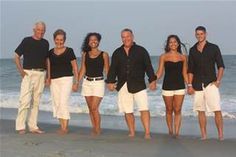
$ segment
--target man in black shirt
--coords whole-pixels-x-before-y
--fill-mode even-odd
[[[15,62],[18,70],[22,78],[21,89],[20,95],[19,102],[18,114],[16,120],[16,129],[19,134],[26,134],[26,128],[25,124],[27,117],[28,110],[30,109],[29,117],[28,122],[29,131],[33,133],[37,133],[39,134],[44,133],[37,125],[38,110],[40,98],[44,87],[46,72],[46,70],[48,75],[46,82],[49,82],[50,79],[49,70],[50,72],[48,55],[49,45],[48,41],[43,38],[46,28],[44,22],[37,22],[35,25],[33,30],[34,32],[33,36],[24,38],[20,45],[16,48],[15,53]],[[23,55],[23,67],[22,67],[20,59]]]
[[[149,114],[147,95],[145,81],[145,71],[149,78],[149,88],[153,91],[156,87],[156,77],[153,68],[151,64],[150,57],[147,51],[142,47],[138,45],[134,42],[134,37],[131,29],[125,29],[121,31],[121,36],[123,45],[117,49],[115,51],[112,56],[112,60],[109,72],[107,78],[106,83],[108,83],[108,88],[112,91],[117,88],[118,92],[118,103],[120,112],[124,112],[126,121],[129,129],[129,136],[134,138],[135,134],[135,121],[133,113],[133,105],[135,101],[138,106],[138,108],[141,114],[141,118],[145,131],[145,138],[148,139],[150,138],[150,112]],[[117,83],[116,82],[116,77],[118,78]]]
[[[219,140],[223,140],[223,122],[220,104],[220,96],[219,92],[220,82],[223,76],[224,65],[220,50],[218,46],[207,41],[206,38],[207,35],[205,27],[200,26],[195,29],[195,35],[198,41],[190,50],[188,66],[188,74],[189,78],[188,91],[189,94],[194,94],[194,110],[198,112],[199,122],[201,133],[202,138],[204,141],[207,137],[206,126],[206,118],[205,111],[215,112],[215,120],[218,131]],[[216,76],[215,64],[217,64],[218,72]]]

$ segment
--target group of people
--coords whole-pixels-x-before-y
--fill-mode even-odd
[[[110,65],[108,53],[99,49],[99,45],[101,38],[100,33],[88,33],[83,42],[81,49],[82,49],[81,66],[78,68],[76,57],[72,48],[65,46],[66,36],[66,32],[61,29],[56,30],[53,35],[55,46],[50,51],[48,41],[43,38],[46,30],[45,22],[38,22],[34,25],[33,32],[33,36],[24,38],[15,51],[15,62],[18,70],[22,77],[18,114],[16,120],[16,131],[20,134],[26,134],[26,122],[28,111],[30,111],[28,118],[28,128],[31,133],[41,134],[45,132],[37,126],[37,122],[39,103],[42,92],[45,85],[50,86],[53,108],[53,116],[59,120],[60,125],[59,134],[67,134],[70,115],[68,107],[71,92],[78,90],[80,82],[82,83],[81,95],[85,97],[88,106],[92,127],[92,135],[99,135],[101,131],[100,123],[101,119],[99,112],[99,106],[105,93],[105,83],[110,91],[118,90],[118,107],[120,112],[124,113],[125,118],[129,131],[129,137],[135,137],[135,129],[134,104],[136,104],[141,115],[141,119],[144,129],[144,138],[150,139],[150,114],[148,106],[148,99],[145,80],[145,73],[148,77],[149,87],[150,90],[155,90],[159,81],[164,74],[162,89],[162,94],[166,109],[166,120],[170,136],[178,138],[181,125],[181,110],[186,92],[194,97],[193,104],[193,109],[198,112],[199,123],[201,132],[201,137],[203,140],[207,139],[206,122],[206,111],[214,112],[218,135],[219,140],[223,140],[223,122],[220,104],[220,97],[219,88],[223,75],[224,65],[221,53],[218,46],[207,41],[207,35],[206,28],[202,26],[198,26],[195,30],[195,35],[198,42],[191,48],[188,56],[182,53],[182,43],[177,35],[172,35],[168,36],[164,52],[159,59],[158,71],[155,73],[147,50],[134,42],[134,35],[131,29],[123,29],[121,32],[122,45],[113,52]],[[23,56],[23,67],[21,63],[21,56]],[[215,69],[216,64],[218,70]]]

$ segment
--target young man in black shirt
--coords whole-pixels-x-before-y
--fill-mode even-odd
[[[194,94],[194,110],[198,112],[199,122],[201,133],[202,138],[204,141],[207,137],[206,124],[206,118],[205,111],[215,112],[215,120],[218,131],[219,140],[223,140],[223,122],[220,104],[220,96],[219,89],[221,80],[223,76],[224,69],[224,65],[220,50],[218,46],[214,44],[210,43],[206,40],[207,35],[205,27],[200,26],[195,29],[195,35],[198,41],[190,50],[188,66],[188,78],[189,76],[188,93],[190,94]],[[218,72],[216,75],[215,65],[217,65]]]
[[[43,38],[46,28],[44,22],[37,22],[35,25],[33,30],[34,32],[33,36],[24,38],[20,45],[16,48],[15,53],[15,62],[18,70],[22,78],[20,95],[19,102],[18,114],[16,120],[16,131],[20,134],[26,134],[26,127],[25,125],[27,117],[28,110],[30,110],[28,121],[28,127],[30,132],[40,134],[45,132],[37,126],[38,111],[40,98],[43,90],[45,82],[46,72],[47,70],[47,81],[51,80],[50,79],[49,71],[50,71],[48,55],[49,45],[48,41]],[[20,59],[23,55],[23,67],[22,67]]]
[[[115,51],[112,56],[112,60],[109,72],[107,78],[106,83],[108,83],[108,88],[112,91],[117,88],[118,92],[118,104],[120,112],[124,112],[127,125],[129,129],[129,136],[134,138],[135,134],[135,119],[133,113],[134,103],[135,101],[141,114],[141,118],[145,131],[145,138],[148,139],[150,138],[150,115],[148,107],[148,101],[145,82],[145,71],[149,78],[149,88],[153,91],[156,87],[156,76],[153,69],[148,52],[142,47],[138,45],[134,42],[134,37],[131,29],[125,29],[121,31],[121,36],[123,45],[117,49]],[[118,78],[117,83],[116,82],[116,77]]]

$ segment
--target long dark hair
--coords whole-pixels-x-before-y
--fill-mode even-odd
[[[181,46],[183,45],[184,46],[183,42],[182,44],[178,36],[176,35],[169,35],[166,42],[165,51],[166,53],[170,51],[169,45],[170,41],[171,38],[175,38],[179,46],[178,45],[177,51],[182,54],[182,51]]]
[[[99,43],[101,39],[102,38],[100,34],[95,32],[90,32],[92,33],[88,33],[85,38],[81,47],[81,49],[83,52],[87,52],[91,51],[91,47],[89,45],[89,40],[91,36],[95,36],[97,39]]]

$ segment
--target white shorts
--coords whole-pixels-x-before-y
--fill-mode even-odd
[[[162,90],[162,95],[164,96],[168,96],[181,95],[185,95],[185,89],[181,89],[177,90]]]
[[[127,83],[125,83],[119,91],[118,94],[118,102],[119,112],[129,113],[133,113],[134,109],[134,102],[136,103],[139,111],[148,111],[148,98],[147,94],[146,89],[136,93],[129,93],[127,87]]]
[[[83,96],[93,96],[102,97],[104,96],[105,88],[105,84],[104,80],[90,81],[89,81],[84,78],[83,80],[81,94]]]
[[[220,100],[220,96],[219,89],[213,84],[209,84],[205,89],[204,86],[202,91],[195,91],[194,98],[194,105],[193,107],[194,111],[206,111],[208,112],[221,111]]]

